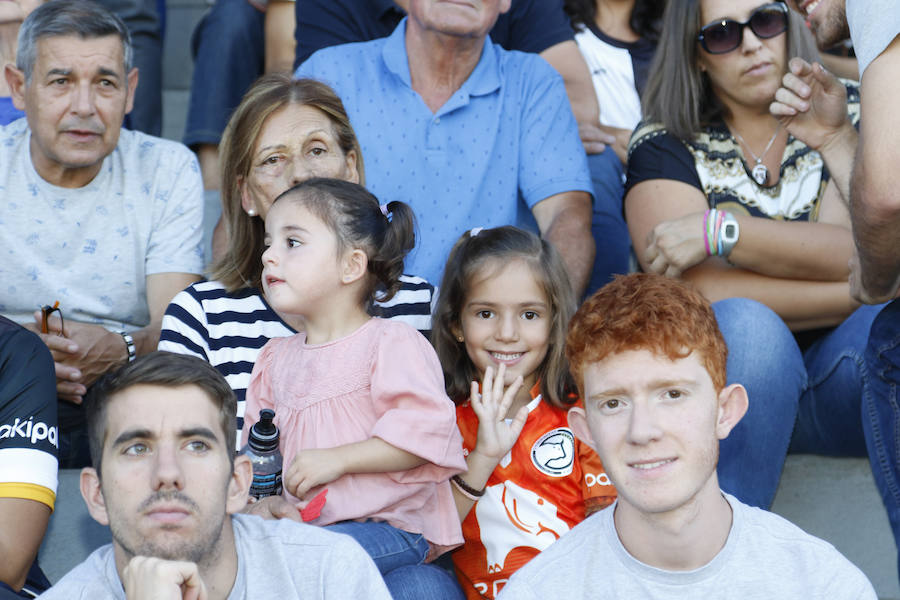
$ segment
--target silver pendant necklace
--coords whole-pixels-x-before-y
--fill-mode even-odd
[[[776,139],[781,127],[779,122],[776,129],[761,155],[757,156],[739,133],[733,127],[731,130],[744,147],[749,151],[755,162],[751,170],[751,176],[760,186],[765,185],[769,178],[769,170],[763,163],[764,158],[772,146]]]

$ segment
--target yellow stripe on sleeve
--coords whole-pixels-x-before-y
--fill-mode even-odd
[[[33,500],[43,503],[53,510],[55,501],[55,493],[51,490],[43,486],[30,483],[14,483],[6,482],[0,484],[0,498],[16,498]]]

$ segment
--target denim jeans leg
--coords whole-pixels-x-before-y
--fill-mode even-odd
[[[862,306],[835,328],[812,344],[803,354],[809,380],[807,389],[801,397],[796,426],[790,448],[790,452],[809,453],[836,456],[867,456],[867,451],[862,420],[862,403],[863,387],[868,378],[868,371],[865,365],[864,356],[872,323],[883,306]]]
[[[610,281],[614,275],[628,273],[630,266],[631,240],[624,218],[622,205],[624,192],[623,176],[624,172],[622,163],[611,148],[607,148],[602,154],[587,155],[594,189],[594,196],[591,228],[596,247],[596,253],[586,294],[588,296]]]
[[[264,66],[264,15],[245,0],[217,0],[197,26],[192,37],[192,45],[195,59],[187,117],[183,142],[190,147],[199,144],[218,144],[227,121],[249,87],[262,73]]]
[[[393,600],[464,600],[465,596],[454,574],[433,564],[400,567],[383,576]]]
[[[162,78],[163,30],[157,0],[100,0],[100,3],[113,12],[123,20],[132,36],[133,58],[133,65],[139,69],[139,83],[135,93],[133,110],[126,116],[124,127],[157,136],[161,135],[162,123]]]
[[[879,313],[872,325],[865,356],[868,377],[863,392],[863,425],[866,435],[867,447],[875,481],[885,505],[896,544],[900,547],[900,393],[900,312],[900,300],[894,300]]]
[[[398,529],[385,522],[368,520],[363,522],[351,521],[343,521],[327,526],[329,530],[351,536],[361,545],[372,558],[382,575],[404,566],[418,565],[423,563],[430,549],[429,544],[421,534],[415,534]]]
[[[747,504],[768,509],[776,492],[796,417],[799,397],[806,385],[807,378],[801,353],[793,336],[780,317],[769,308],[755,301],[741,298],[731,298],[713,303],[713,308],[729,352],[727,363],[727,384],[740,383],[748,390],[749,406],[746,414],[725,440],[721,440],[719,461],[717,471],[721,488]]]

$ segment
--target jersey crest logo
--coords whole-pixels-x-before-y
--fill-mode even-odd
[[[486,550],[487,568],[489,574],[502,571],[506,558],[513,549],[521,547],[531,547],[541,552],[570,529],[568,524],[557,516],[557,507],[534,492],[507,480],[503,483],[487,487],[484,495],[475,505],[476,516],[481,534],[481,540]]]
[[[575,452],[575,440],[572,430],[561,426],[546,433],[535,442],[531,450],[531,458],[534,466],[544,474],[554,477],[564,477],[572,473],[574,464]]]

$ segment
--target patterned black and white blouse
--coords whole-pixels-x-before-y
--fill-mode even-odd
[[[830,176],[821,155],[790,135],[782,157],[778,182],[771,186],[760,186],[751,176],[751,168],[744,159],[738,143],[724,123],[720,121],[707,127],[691,140],[683,141],[671,134],[659,123],[640,123],[636,129],[629,145],[628,168],[626,192],[639,182],[655,179],[666,179],[684,182],[702,191],[708,200],[709,207],[722,209],[735,213],[781,220],[817,221],[821,201]],[[855,83],[844,81],[848,95],[848,113],[854,126],[859,127],[859,91]]]

